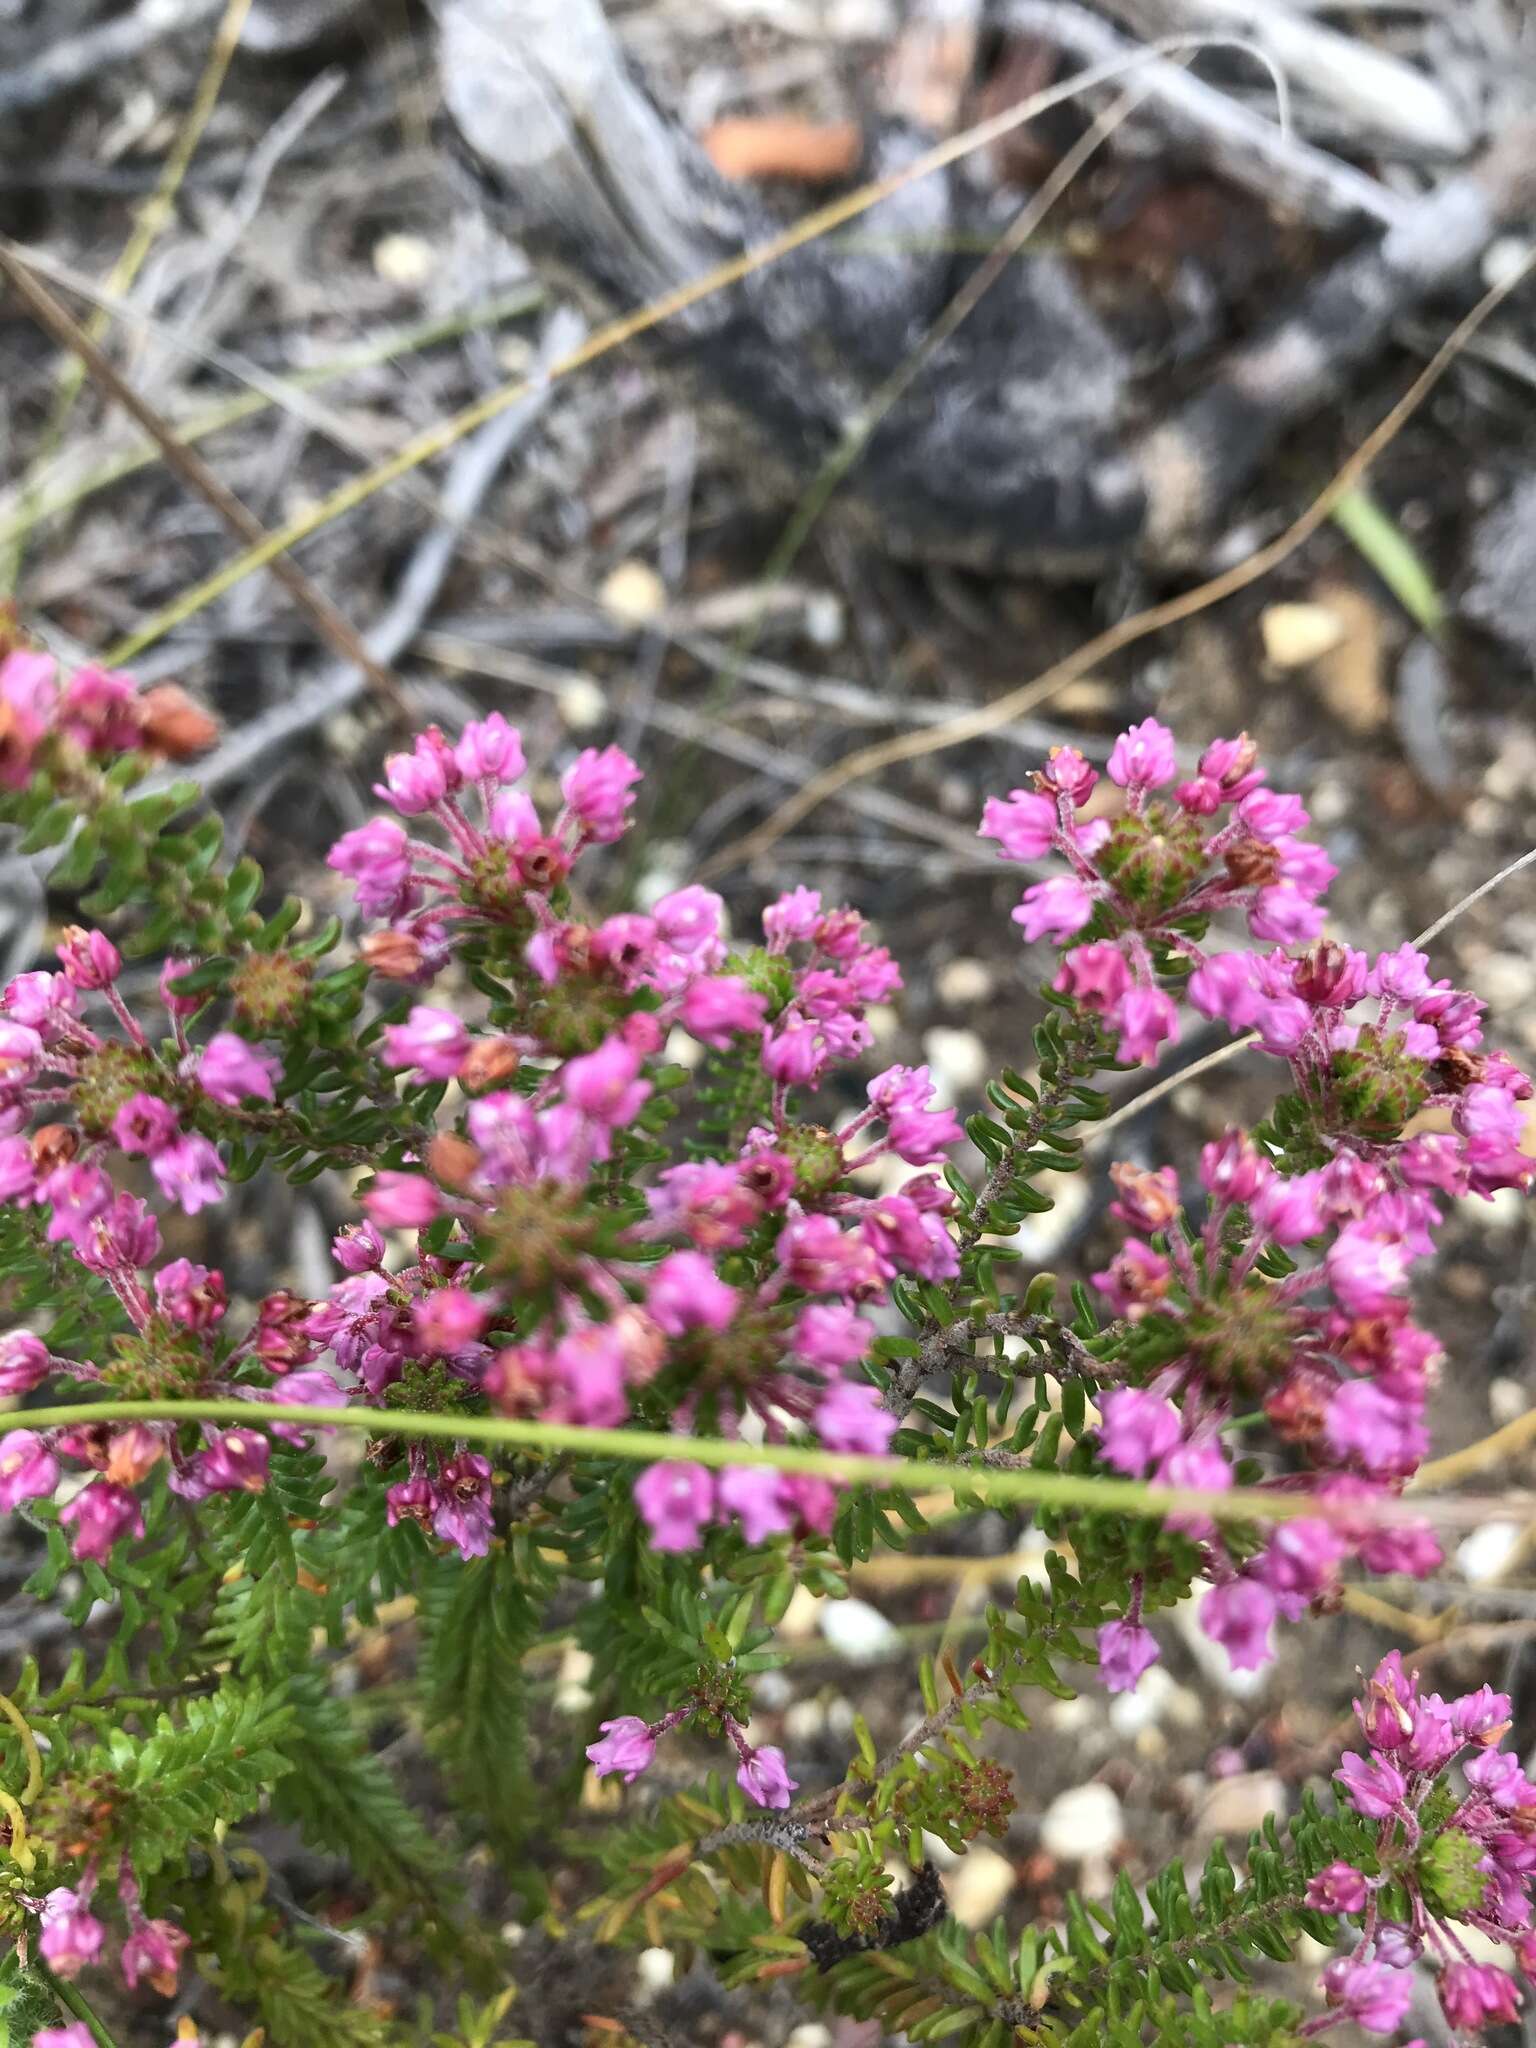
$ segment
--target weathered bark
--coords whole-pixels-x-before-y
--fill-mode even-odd
[[[1271,330],[1218,366],[1197,400],[1143,438],[1132,434],[1131,365],[1058,258],[1045,254],[1008,266],[958,332],[937,349],[870,436],[839,497],[894,552],[977,567],[1062,575],[1091,572],[1132,549],[1155,561],[1177,558],[1249,477],[1287,424],[1325,402],[1380,344],[1399,311],[1472,264],[1506,217],[1527,207],[1536,142],[1526,133],[1481,167],[1398,212],[1387,232],[1328,274]],[[441,0],[441,57],[445,104],[484,203],[531,254],[620,312],[649,303],[766,239],[773,225],[750,191],[724,183],[691,139],[649,95],[615,40],[597,0]],[[839,450],[880,387],[920,343],[978,259],[959,252],[1000,231],[1014,208],[953,168],[909,184],[856,222],[851,241],[827,236],[673,315],[649,343],[731,404],[775,469],[801,483]],[[929,139],[893,119],[873,139],[866,176],[908,161]],[[1116,37],[1083,8],[1051,9],[1086,38]]]

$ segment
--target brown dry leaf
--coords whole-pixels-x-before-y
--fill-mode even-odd
[[[825,184],[852,175],[860,161],[863,145],[862,131],[855,122],[821,123],[793,116],[762,115],[726,118],[713,123],[701,138],[702,146],[717,170],[727,178],[741,182],[775,177],[809,185]]]

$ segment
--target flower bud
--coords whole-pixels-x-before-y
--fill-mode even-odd
[[[188,760],[206,751],[217,740],[221,728],[218,721],[199,706],[181,686],[165,682],[139,694],[135,707],[144,749],[174,761]]]
[[[413,982],[421,975],[424,958],[423,948],[417,937],[409,930],[390,928],[366,935],[359,950],[371,972],[384,979]]]
[[[469,1094],[480,1094],[502,1085],[516,1073],[521,1062],[521,1054],[514,1041],[506,1037],[478,1039],[472,1046],[459,1067],[457,1078],[461,1087]]]

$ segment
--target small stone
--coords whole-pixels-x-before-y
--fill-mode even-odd
[[[674,1982],[675,1962],[672,1952],[666,1948],[652,1947],[640,1952],[636,1962],[636,1973],[643,1991],[653,1996]]]
[[[993,992],[996,983],[993,971],[984,961],[967,957],[960,957],[946,963],[937,973],[935,985],[940,1000],[947,1006],[962,1007],[985,1001]]]
[[[604,580],[599,591],[599,601],[609,613],[627,623],[643,625],[655,620],[667,606],[666,587],[657,571],[651,565],[639,560],[629,560],[618,565]]]
[[[796,2027],[786,2041],[785,2048],[833,2048],[834,2037],[827,2027],[818,2022],[809,2022]]]
[[[1288,603],[1269,606],[1262,615],[1260,622],[1265,658],[1274,667],[1285,670],[1307,666],[1339,645],[1344,636],[1345,624],[1329,606],[1311,603]]]
[[[827,1722],[826,1705],[817,1697],[793,1702],[786,1711],[784,1717],[784,1735],[788,1743],[797,1748],[804,1748],[813,1743],[825,1730]]]
[[[872,1662],[882,1658],[897,1640],[897,1631],[887,1619],[868,1603],[855,1597],[844,1600],[825,1602],[819,1618],[822,1635],[842,1656],[855,1663]]]
[[[934,1026],[922,1038],[922,1050],[936,1086],[938,1102],[952,1105],[978,1088],[986,1077],[989,1064],[983,1040],[973,1031]]]
[[[1041,1823],[1040,1841],[1042,1849],[1061,1860],[1085,1861],[1109,1856],[1125,1838],[1121,1802],[1111,1787],[1094,1781],[1062,1793],[1048,1807]]]
[[[1015,1887],[1016,1875],[1013,1863],[982,1842],[971,1846],[946,1886],[950,1910],[959,1924],[971,1928],[985,1926],[991,1921]]]
[[[565,684],[557,693],[556,704],[560,717],[568,728],[577,732],[589,731],[603,723],[607,715],[607,700],[601,689],[589,679],[578,677]]]
[[[1520,1537],[1520,1525],[1512,1521],[1496,1520],[1481,1525],[1469,1534],[1457,1548],[1456,1562],[1469,1582],[1478,1583],[1496,1579],[1513,1554]]]
[[[421,286],[437,267],[438,256],[431,243],[419,236],[402,233],[392,233],[382,237],[374,247],[372,257],[375,274],[388,282],[408,287]]]
[[[1518,1380],[1505,1376],[1497,1376],[1489,1383],[1488,1398],[1490,1417],[1496,1426],[1505,1426],[1527,1412],[1531,1402],[1527,1390]]]
[[[1207,1842],[1219,1836],[1231,1842],[1243,1842],[1270,1814],[1283,1815],[1286,1808],[1286,1790],[1283,1780],[1273,1772],[1240,1772],[1210,1785],[1195,1814],[1192,1830]]]

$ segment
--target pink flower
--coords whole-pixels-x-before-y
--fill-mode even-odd
[[[225,1169],[216,1148],[205,1138],[195,1133],[184,1135],[151,1158],[151,1170],[162,1192],[190,1216],[222,1198]]]
[[[663,895],[651,906],[650,915],[661,937],[672,950],[685,955],[692,955],[718,945],[724,921],[725,909],[723,901],[716,893],[696,884]]]
[[[23,1206],[29,1206],[37,1194],[37,1177],[29,1142],[23,1137],[0,1137],[0,1202]]]
[[[834,1217],[820,1214],[802,1215],[785,1224],[775,1244],[775,1257],[788,1282],[810,1294],[845,1294],[877,1277],[877,1268],[868,1246],[857,1236],[843,1231]]]
[[[127,1154],[155,1156],[173,1142],[179,1131],[177,1113],[170,1103],[146,1093],[138,1091],[121,1104],[113,1120],[113,1136],[120,1149]]]
[[[470,1048],[471,1036],[463,1021],[451,1011],[424,1005],[414,1005],[405,1024],[385,1027],[385,1060],[396,1069],[414,1069],[427,1080],[448,1080],[456,1074]]]
[[[1173,735],[1165,726],[1150,718],[1120,734],[1111,751],[1107,765],[1108,777],[1119,786],[1134,789],[1157,788],[1173,780],[1177,771]]]
[[[42,1061],[44,1050],[43,1040],[37,1031],[23,1024],[0,1020],[0,1083],[11,1085],[28,1082],[34,1078]]]
[[[867,1085],[867,1100],[872,1108],[886,1115],[898,1111],[924,1110],[934,1094],[934,1085],[927,1064],[914,1068],[898,1064],[884,1070]]]
[[[260,1492],[266,1484],[270,1449],[266,1436],[254,1431],[231,1429],[219,1434],[194,1462],[197,1483],[211,1492]]]
[[[1293,884],[1282,883],[1260,889],[1248,914],[1249,930],[1255,937],[1284,945],[1307,944],[1321,933],[1325,921],[1322,909],[1313,899]]]
[[[677,1251],[662,1260],[649,1274],[646,1284],[646,1308],[653,1319],[670,1336],[680,1336],[690,1329],[703,1328],[719,1331],[727,1327],[736,1314],[740,1300],[735,1289],[717,1277],[710,1261],[698,1251]]]
[[[450,1285],[436,1290],[416,1300],[412,1306],[412,1318],[417,1341],[425,1356],[452,1356],[480,1338],[496,1307],[495,1297],[487,1293],[470,1292],[466,1287]]]
[[[1099,780],[1099,774],[1076,748],[1055,746],[1049,750],[1046,767],[1040,773],[1040,781],[1080,804],[1084,803]]]
[[[43,2028],[32,2035],[32,2048],[95,2048],[95,2038],[83,2022],[73,2022],[59,2028]],[[196,2048],[196,2044],[183,2040],[175,2044],[175,2048]]]
[[[386,1247],[378,1228],[369,1220],[344,1226],[332,1240],[333,1256],[346,1273],[354,1275],[376,1269],[383,1264]]]
[[[1275,1242],[1283,1246],[1299,1245],[1320,1234],[1323,1228],[1321,1176],[1315,1172],[1288,1177],[1274,1176],[1252,1198],[1252,1216],[1256,1227]]]
[[[48,1037],[56,1036],[59,1028],[75,1015],[79,1008],[77,991],[63,975],[38,971],[23,973],[7,984],[0,998],[0,1007],[13,1023],[29,1027]]]
[[[1333,1915],[1354,1914],[1363,1912],[1368,1894],[1364,1879],[1360,1872],[1347,1862],[1335,1861],[1309,1880],[1305,1896],[1307,1906]]]
[[[1441,1974],[1438,1987],[1441,2004],[1447,2019],[1453,2027],[1481,2033],[1490,2024],[1515,2022],[1518,2017],[1520,1994],[1512,1977],[1495,1965],[1453,1962]]]
[[[1101,1626],[1097,1636],[1100,1676],[1107,1690],[1115,1694],[1134,1691],[1142,1674],[1160,1658],[1159,1648],[1150,1630],[1138,1623],[1115,1621]]]
[[[194,1015],[208,999],[207,994],[175,995],[175,987],[178,982],[193,971],[196,963],[190,960],[170,958],[165,961],[161,969],[158,986],[161,1001],[169,1016],[185,1018]]]
[[[1085,1007],[1104,1014],[1112,1012],[1130,987],[1130,971],[1119,948],[1106,940],[1072,948],[1064,955],[1061,967],[1052,984],[1058,992],[1069,994]]]
[[[1182,1423],[1178,1411],[1164,1398],[1141,1389],[1118,1389],[1105,1393],[1098,1401],[1102,1418],[1099,1433],[1102,1456],[1115,1470],[1139,1479],[1174,1449],[1182,1437]]]
[[[809,940],[822,914],[821,893],[799,885],[765,909],[762,920],[765,936],[773,950],[782,950],[787,944]]]
[[[1118,1313],[1137,1319],[1166,1295],[1172,1279],[1172,1269],[1168,1260],[1137,1238],[1129,1238],[1108,1268],[1091,1275],[1093,1282]]]
[[[222,1274],[183,1258],[169,1263],[156,1274],[154,1284],[157,1305],[169,1319],[189,1329],[201,1331],[213,1328],[227,1311],[227,1295]]]
[[[1340,1956],[1326,1966],[1320,1979],[1330,2006],[1341,2008],[1346,2015],[1367,2032],[1383,2034],[1392,2033],[1402,2021],[1412,2001],[1413,1979],[1411,1971],[1392,1968],[1379,1961],[1360,1961]]]
[[[1392,1817],[1404,1801],[1407,1782],[1395,1767],[1380,1757],[1373,1757],[1368,1761],[1352,1751],[1341,1756],[1341,1766],[1333,1775],[1356,1811],[1368,1819],[1384,1820]]]
[[[741,1524],[743,1536],[749,1544],[756,1544],[792,1528],[795,1520],[794,1503],[786,1497],[781,1483],[782,1475],[767,1466],[726,1467],[719,1475],[717,1496],[720,1512],[736,1516]]]
[[[561,1072],[561,1083],[565,1101],[608,1128],[620,1128],[632,1122],[652,1091],[649,1082],[640,1081],[641,1055],[619,1036],[609,1036],[594,1052],[568,1060]]]
[[[421,1229],[427,1227],[440,1212],[441,1198],[432,1183],[419,1174],[385,1170],[376,1173],[371,1186],[359,1199],[368,1218],[380,1229]]]
[[[39,1192],[51,1205],[51,1214],[46,1233],[49,1243],[69,1242],[81,1250],[90,1241],[93,1222],[108,1206],[112,1198],[112,1185],[105,1175],[93,1166],[77,1163],[56,1169],[41,1182]]]
[[[1025,891],[1019,905],[1011,914],[1011,919],[1021,926],[1026,940],[1033,942],[1045,936],[1060,944],[1071,938],[1089,921],[1093,911],[1093,900],[1086,886],[1074,876],[1059,876],[1033,885]]]
[[[873,1456],[885,1456],[898,1425],[896,1417],[881,1407],[878,1390],[867,1384],[840,1380],[823,1396],[814,1413],[813,1424],[822,1444],[830,1450]]]
[[[791,1805],[791,1793],[798,1788],[798,1782],[789,1777],[782,1751],[773,1745],[746,1750],[736,1774],[737,1784],[760,1807],[785,1810]]]
[[[607,844],[621,837],[627,826],[629,810],[633,802],[633,786],[642,778],[639,768],[620,748],[610,746],[602,750],[584,749],[560,781],[562,793],[586,840]]]
[[[136,1988],[141,1976],[163,1997],[171,1997],[175,1992],[181,1957],[190,1940],[184,1931],[164,1919],[139,1920],[123,1945],[120,1961],[124,1980],[130,1989]]]
[[[46,1894],[41,1911],[39,1950],[45,1962],[61,1977],[71,1980],[99,1956],[105,1940],[105,1929],[78,1892],[66,1887],[58,1887]]]
[[[51,1495],[58,1481],[59,1466],[42,1438],[34,1432],[23,1429],[12,1429],[0,1438],[0,1510],[11,1512],[26,1501]]]
[[[387,758],[384,765],[385,784],[374,786],[374,793],[391,804],[402,815],[414,815],[427,811],[443,800],[450,788],[457,785],[460,774],[451,752],[434,727],[416,738],[412,752],[396,754]]]
[[[602,1739],[588,1746],[585,1752],[599,1778],[614,1774],[622,1774],[625,1783],[631,1783],[654,1761],[656,1738],[647,1723],[639,1717],[629,1715],[600,1723]]]
[[[1352,1316],[1374,1316],[1393,1312],[1405,1286],[1410,1259],[1406,1247],[1398,1240],[1379,1237],[1363,1222],[1346,1225],[1324,1256],[1328,1279],[1342,1307]]]
[[[1199,1617],[1202,1631],[1225,1649],[1234,1670],[1256,1670],[1274,1656],[1271,1634],[1277,1611],[1276,1600],[1268,1588],[1252,1579],[1242,1578],[1214,1587],[1202,1602]]]
[[[29,1392],[46,1377],[50,1369],[50,1354],[46,1343],[29,1330],[17,1329],[0,1336],[0,1396],[15,1396]]]
[[[482,1455],[462,1451],[441,1466],[432,1530],[439,1540],[454,1546],[465,1559],[488,1555],[492,1527],[491,1496],[492,1467]]]
[[[573,1417],[586,1427],[611,1428],[620,1425],[629,1415],[624,1345],[620,1333],[610,1325],[593,1324],[563,1335],[550,1354],[550,1370],[567,1397]]]
[[[887,1128],[890,1148],[909,1165],[921,1166],[941,1162],[951,1147],[960,1141],[964,1133],[952,1109],[897,1108],[888,1113]]]
[[[1003,857],[1015,861],[1029,861],[1039,859],[1049,852],[1055,840],[1058,824],[1056,805],[1046,796],[1015,788],[1006,799],[990,798],[986,800],[978,834],[998,841]]]
[[[1258,1015],[1261,997],[1254,983],[1251,955],[1230,953],[1210,956],[1191,975],[1186,986],[1187,997],[1192,1007],[1207,1017],[1223,1021],[1236,1030],[1247,1029]]]
[[[1418,1413],[1373,1381],[1361,1379],[1342,1384],[1328,1404],[1325,1427],[1328,1445],[1340,1459],[1355,1457],[1370,1472],[1391,1478],[1413,1472],[1428,1450],[1428,1434]]]
[[[142,1536],[145,1530],[137,1496],[124,1488],[99,1479],[90,1483],[59,1511],[59,1525],[73,1529],[72,1549],[77,1560],[105,1562],[118,1540],[126,1535]]]
[[[519,731],[508,723],[500,713],[492,713],[484,719],[467,724],[453,750],[457,770],[467,782],[488,779],[499,782],[514,782],[524,773],[526,764]]]
[[[801,1310],[794,1325],[791,1342],[797,1355],[828,1373],[836,1373],[856,1363],[866,1355],[875,1333],[869,1322],[845,1303],[821,1304],[809,1304]]]
[[[705,1467],[686,1461],[663,1461],[644,1469],[633,1486],[635,1504],[650,1533],[653,1548],[663,1552],[686,1552],[695,1549],[714,1509],[714,1481]]]
[[[824,1037],[818,1026],[791,1019],[772,1028],[765,1039],[762,1057],[764,1069],[772,1079],[788,1086],[814,1085],[831,1057]]]
[[[334,844],[327,857],[328,866],[356,881],[359,908],[367,912],[392,913],[402,902],[411,877],[411,851],[406,831],[396,820],[378,818],[346,834]]]
[[[215,1035],[205,1047],[197,1068],[197,1079],[204,1092],[214,1100],[228,1107],[238,1107],[246,1098],[255,1097],[271,1102],[275,1099],[274,1082],[281,1070],[281,1061],[275,1056],[259,1051],[237,1033],[225,1031]]]
[[[766,1018],[767,998],[735,976],[709,976],[693,981],[683,995],[678,1021],[695,1039],[717,1050],[727,1049],[733,1037],[760,1029]]]
[[[64,976],[76,988],[89,991],[105,990],[116,979],[122,968],[122,958],[116,946],[101,932],[72,926],[67,927],[57,950]]]
[[[1120,1034],[1116,1057],[1119,1062],[1155,1063],[1159,1043],[1176,1038],[1178,1031],[1178,1012],[1174,1001],[1161,990],[1133,986],[1126,992],[1121,1003],[1119,1015]]]

